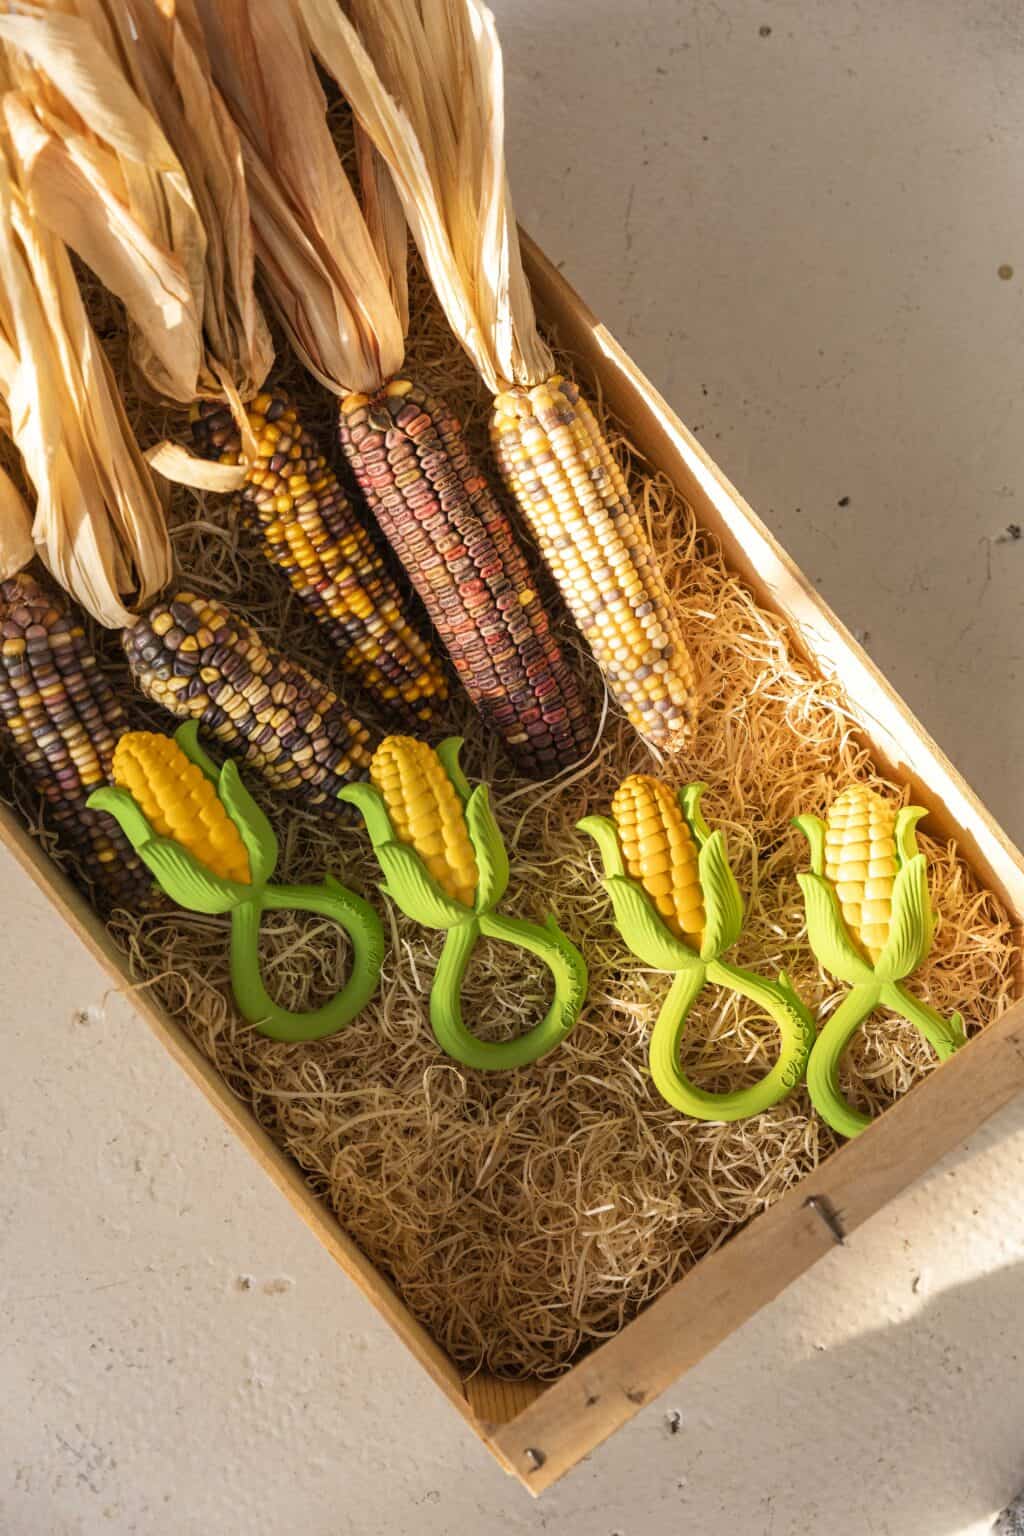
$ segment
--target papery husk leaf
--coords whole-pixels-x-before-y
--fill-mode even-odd
[[[205,233],[204,282],[202,292],[203,363],[199,393],[212,397],[234,390],[245,400],[261,388],[273,363],[273,344],[254,289],[255,259],[242,149],[233,118],[216,87],[195,0],[174,0],[173,5],[159,5],[150,0],[104,0],[113,22],[120,27],[124,47],[133,47],[154,113],[183,168]]]
[[[404,357],[404,328],[393,299],[389,279],[341,162],[326,120],[325,101],[307,45],[289,6],[261,4],[259,0],[199,0],[199,9],[218,85],[240,131],[249,189],[257,256],[269,295],[292,342],[309,371],[335,393],[375,389],[399,370]]]
[[[389,290],[405,336],[408,332],[410,318],[408,280],[408,231],[402,204],[387,166],[366,134],[356,124],[354,138],[362,208],[368,231],[389,284]]]
[[[11,76],[21,90],[4,105],[21,188],[35,216],[82,257],[104,284],[126,304],[134,359],[154,391],[182,403],[194,399],[202,356],[201,326],[204,303],[206,236],[184,170],[151,110],[141,78],[133,77],[129,62],[139,60],[138,44],[122,50],[99,0],[77,0],[78,14],[58,14],[33,5],[28,15],[0,15],[0,38],[6,43]],[[112,6],[111,13],[125,23],[121,12]]]
[[[150,475],[133,436],[107,360],[88,321],[67,252],[61,242],[33,219],[18,189],[12,185],[6,161],[0,158],[0,391],[7,405],[10,434],[19,449],[38,500],[32,534],[38,552],[59,583],[105,626],[124,627],[134,619],[122,596],[143,604],[171,578],[171,552],[163,513]]]
[[[35,548],[32,536],[32,522],[31,515],[20,493],[4,469],[0,466],[0,582],[19,573],[34,558]]]
[[[477,0],[441,0],[421,9],[420,0],[349,0],[355,28],[333,0],[296,0],[315,53],[349,100],[359,124],[388,165],[409,224],[447,318],[493,394],[510,384],[536,384],[554,372],[551,353],[539,336],[529,289],[522,269],[517,230],[504,166],[504,100],[501,53],[492,16]]]

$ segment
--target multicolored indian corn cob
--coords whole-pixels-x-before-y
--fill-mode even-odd
[[[623,779],[613,798],[612,815],[628,875],[643,886],[670,930],[699,952],[705,928],[704,898],[700,881],[697,846],[676,796],[668,785],[650,776],[636,774]]]
[[[152,606],[122,638],[135,680],[146,695],[178,717],[194,719],[277,788],[299,791],[310,804],[333,803],[344,784],[366,776],[371,758],[370,731],[352,715],[330,688],[268,645],[253,627],[214,599],[183,591]]]
[[[14,754],[47,804],[60,842],[78,854],[82,874],[118,905],[141,906],[154,888],[152,879],[111,817],[87,807],[89,793],[110,780],[115,743],[129,725],[117,696],[98,666],[81,624],[63,597],[53,597],[23,572],[0,584],[0,721],[12,744]]]
[[[242,884],[251,884],[251,868],[248,852],[237,828],[225,809],[212,782],[171,737],[159,733],[128,732],[118,741],[113,760],[113,783],[129,792],[159,836],[171,838],[190,852],[207,868],[223,878]]]
[[[426,743],[404,736],[388,736],[375,751],[370,772],[371,781],[382,796],[397,837],[420,855],[434,879],[451,898],[472,908],[479,879],[479,869],[467,829],[463,807],[438,756]]]
[[[260,393],[246,410],[260,452],[250,468],[240,499],[249,524],[261,533],[264,556],[286,575],[294,591],[337,644],[344,668],[358,685],[394,719],[427,723],[448,695],[443,665],[416,629],[399,590],[366,528],[361,524],[337,478],[299,418],[295,405],[279,394]],[[193,409],[192,436],[198,454],[233,466],[242,463],[240,434],[229,409],[215,402],[202,402]]]
[[[639,733],[658,746],[677,748],[688,733],[696,711],[697,689],[694,667],[657,561],[623,475],[590,408],[573,382],[556,374],[539,386],[511,388],[495,398],[491,437],[499,467],[614,695]]]
[[[449,407],[407,379],[395,378],[372,397],[354,392],[342,399],[339,420],[340,442],[370,507],[420,595],[470,697],[488,724],[501,735],[518,769],[531,776],[545,776],[579,761],[591,746],[593,731],[577,680],[554,635],[514,527],[470,455],[459,421]]]
[[[889,938],[893,890],[898,867],[895,836],[897,808],[865,785],[852,785],[840,793],[827,814],[825,836],[825,874],[836,891],[847,928],[874,964],[878,960]]]

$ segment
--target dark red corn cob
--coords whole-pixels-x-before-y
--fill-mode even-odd
[[[488,725],[500,734],[519,770],[532,776],[545,777],[580,760],[590,747],[593,733],[579,684],[554,635],[511,521],[472,461],[458,421],[449,407],[406,379],[394,379],[372,398],[355,393],[342,400],[339,423],[341,445],[370,507],[424,603],[470,697]]]
[[[112,758],[118,738],[131,727],[115,692],[99,668],[82,625],[65,599],[47,594],[30,575],[23,573],[0,583],[0,724],[12,747],[13,754],[49,808],[49,821],[56,829],[60,843],[76,854],[82,875],[112,903],[136,907],[147,902],[153,890],[153,879],[111,817],[86,805],[91,791],[112,780]]]

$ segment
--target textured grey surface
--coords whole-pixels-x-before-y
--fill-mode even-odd
[[[18,874],[3,865],[0,977],[7,998],[0,1097],[0,1531],[3,1535],[340,1536],[556,1531],[562,1536],[673,1536],[681,1530],[790,1536],[982,1536],[1024,1480],[1024,1385],[1019,1356],[1024,1297],[1024,1103],[1017,1103],[761,1314],[536,1506],[499,1472],[173,1066]],[[512,160],[521,215],[839,609],[1017,838],[1024,838],[1020,779],[1023,544],[1004,533],[1022,514],[1024,45],[1018,8],[1003,2],[851,0],[635,0],[626,8],[606,0],[498,3],[510,63]]]

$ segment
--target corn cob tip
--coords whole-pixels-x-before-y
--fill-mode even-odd
[[[647,775],[635,774],[624,779],[613,796],[612,815],[628,875],[643,887],[671,931],[691,947],[699,951],[706,923],[697,847],[675,794],[666,783]]]
[[[417,852],[431,875],[451,898],[470,908],[473,904],[480,873],[467,829],[462,804],[439,757],[426,743],[406,736],[388,736],[375,751],[370,770],[371,780],[382,796],[397,838]]]

